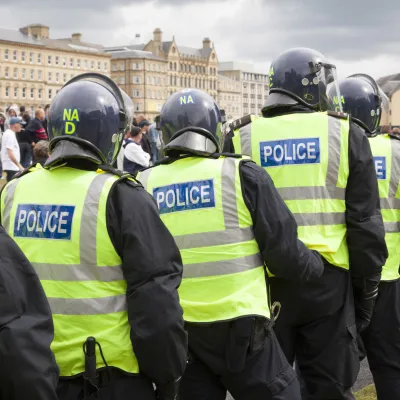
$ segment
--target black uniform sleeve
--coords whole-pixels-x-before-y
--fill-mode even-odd
[[[346,209],[347,241],[349,250],[351,270],[353,280],[373,277],[381,273],[382,268],[388,255],[385,239],[384,227],[380,210],[380,204],[377,180],[373,158],[367,136],[359,127],[351,123],[349,139],[349,177],[346,192]]]
[[[323,262],[318,252],[311,251],[298,239],[296,221],[277,191],[272,180],[266,171],[252,162],[243,161],[240,168],[241,181],[245,202],[252,216],[255,238],[258,244],[263,258],[268,268],[274,275],[294,281],[306,281],[311,278],[321,276],[323,272]]]
[[[233,134],[230,130],[225,136],[224,138],[223,147],[223,153],[230,153],[235,154],[235,151],[233,143]]]
[[[184,327],[183,314],[177,290],[181,282],[183,269],[180,253],[171,235],[161,220],[154,199],[140,186],[136,186],[128,181],[123,181],[116,184],[110,194],[107,206],[107,224],[110,237],[117,252],[122,260],[122,266],[127,285],[128,316],[131,329],[131,341],[139,363],[140,370],[159,386],[175,380],[183,374],[187,358],[187,337]]]
[[[0,321],[0,399],[15,400],[27,399],[36,400],[57,400],[56,389],[59,371],[53,354],[50,348],[54,335],[52,317],[49,305],[39,280],[32,266],[12,239],[5,233],[4,229],[0,227]]]

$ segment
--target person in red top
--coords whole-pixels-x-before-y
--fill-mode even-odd
[[[48,137],[45,129],[43,126],[43,122],[45,118],[45,115],[44,110],[39,108],[40,109],[36,109],[35,114],[35,118],[34,118],[30,121],[28,126],[26,127],[26,131],[30,133],[32,137],[33,143],[34,144],[42,140],[48,140]]]

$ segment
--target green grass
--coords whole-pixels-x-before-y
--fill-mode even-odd
[[[360,391],[356,393],[355,394],[355,398],[358,400],[375,400],[377,399],[374,385],[371,385],[364,388]]]

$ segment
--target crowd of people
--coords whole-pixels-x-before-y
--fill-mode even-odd
[[[6,111],[7,117],[3,119],[0,131],[0,147],[2,176],[9,182],[15,174],[35,163],[39,163],[43,165],[49,156],[49,145],[47,129],[47,119],[50,105],[46,105],[44,109],[37,107],[33,117],[25,107],[12,104]]]

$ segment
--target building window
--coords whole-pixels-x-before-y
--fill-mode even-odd
[[[175,61],[174,66],[174,71],[178,70],[177,69],[177,64]]]
[[[5,60],[9,60],[9,51],[7,48],[4,53],[4,58]]]
[[[151,71],[155,71],[155,64],[151,64]]]
[[[34,80],[34,71],[32,68],[30,71],[30,79],[33,80]]]
[[[14,74],[13,75],[14,79],[17,79],[18,77],[18,68],[14,68]]]
[[[98,71],[102,70],[101,69],[101,63],[99,60],[98,65]]]
[[[170,63],[169,68],[171,71],[173,69],[173,65],[171,61]]]
[[[63,66],[66,67],[66,57],[63,57]]]
[[[151,79],[151,83],[154,87],[155,83],[155,79],[153,76]]]
[[[58,84],[59,80],[59,75],[61,74],[57,73],[56,74],[56,81]]]
[[[56,56],[55,59],[55,65],[59,65],[59,56]]]
[[[137,76],[135,78],[135,83],[140,84],[140,78],[141,77]]]
[[[22,88],[22,98],[26,98],[26,88]]]
[[[18,87],[15,87],[14,90],[14,98],[18,98]]]
[[[155,99],[155,91],[152,91],[152,99]]]
[[[140,104],[136,103],[135,106],[135,111],[140,111]]]
[[[122,71],[126,68],[124,68],[124,64],[122,61],[119,65],[119,70]]]
[[[24,67],[22,70],[22,79],[26,79],[26,70]]]
[[[5,77],[8,78],[9,78],[9,69],[7,66],[5,69]]]
[[[26,53],[27,52],[23,51],[21,53],[21,61],[24,62],[26,61]]]
[[[48,99],[52,99],[52,89],[50,89],[52,88],[48,89]]]
[[[64,83],[66,83],[68,78],[67,77],[67,73],[64,73],[63,77]]]
[[[37,58],[38,65],[39,64],[43,63],[42,62],[42,57],[41,53],[38,53]]]
[[[133,97],[140,97],[140,91],[136,89],[134,89],[133,92]]]
[[[149,71],[150,71],[150,65],[148,64],[146,64],[146,70]]]
[[[119,83],[121,84],[125,84],[125,79],[123,76],[119,78]]]
[[[117,64],[114,64],[113,62],[112,67],[112,71],[114,72],[118,70],[118,68]]]
[[[13,61],[17,61],[17,50],[14,50],[13,53]]]
[[[86,60],[84,60],[84,69],[88,69],[88,61]]]
[[[48,74],[48,81],[51,82],[52,80],[52,74],[50,71]]]
[[[94,61],[91,61],[91,70],[94,70]]]
[[[30,93],[30,98],[33,99],[34,99],[34,88],[31,88]]]
[[[108,70],[108,63],[106,62],[104,62],[104,71],[107,72]]]
[[[71,56],[70,61],[70,67],[73,68],[74,66],[74,60]]]
[[[51,65],[52,63],[52,56],[50,55],[48,55],[48,65]]]
[[[38,98],[41,99],[42,99],[42,93],[43,89],[38,89]]]
[[[30,52],[30,63],[34,63],[34,53],[32,52]]]
[[[10,87],[6,86],[8,87],[5,87],[5,97],[9,97],[9,95]]]
[[[77,62],[77,67],[79,70],[81,63],[81,61],[78,57]]]

